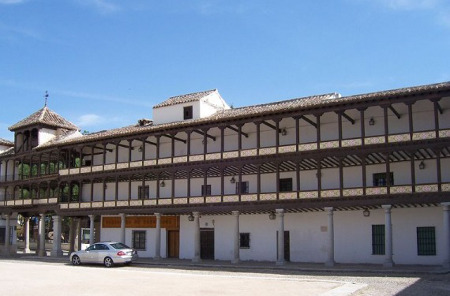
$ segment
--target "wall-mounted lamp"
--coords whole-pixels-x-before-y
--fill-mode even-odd
[[[104,184],[104,189],[106,190],[108,186],[106,185],[108,184]]]
[[[375,125],[375,121],[373,117],[371,119],[370,117],[369,124],[371,126]]]
[[[193,220],[194,222],[194,217],[192,213],[188,216],[188,221],[192,222]]]
[[[282,128],[280,132],[282,136],[286,136],[287,135],[287,131],[284,127],[283,130]]]
[[[421,170],[425,169],[425,164],[422,160],[419,165],[419,169]]]
[[[274,212],[271,212],[269,215],[269,219],[271,220],[275,220],[276,218],[276,216]]]
[[[164,181],[164,180],[160,182],[160,187],[165,187],[166,185]]]
[[[232,184],[236,183],[236,180],[234,176],[230,179],[230,183]]]
[[[142,152],[143,151],[143,147],[141,146],[139,146],[138,151],[138,152]]]
[[[364,217],[369,217],[370,215],[370,211],[368,209],[364,209],[363,214]]]

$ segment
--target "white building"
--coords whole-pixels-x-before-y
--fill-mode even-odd
[[[136,125],[82,136],[76,127],[46,107],[9,128],[15,135],[14,148],[0,154],[0,211],[5,222],[20,214],[27,222],[31,216],[53,215],[55,234],[60,231],[61,217],[73,217],[72,229],[89,228],[96,233],[96,240],[120,240],[137,249],[141,257],[231,260],[235,262],[246,260],[285,262],[353,263],[445,265],[450,266],[450,82],[345,97],[335,93],[239,108],[230,108],[217,91],[213,90],[173,97],[155,106],[152,120],[142,118]],[[60,241],[54,241],[52,255],[61,255]],[[42,242],[38,253],[44,255]],[[41,243],[46,235],[42,230]]]

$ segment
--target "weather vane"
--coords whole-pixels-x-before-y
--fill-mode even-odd
[[[47,107],[47,102],[48,98],[49,94],[48,96],[48,91],[46,91],[44,96],[45,100],[45,107]]]

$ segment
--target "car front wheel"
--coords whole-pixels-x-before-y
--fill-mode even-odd
[[[72,257],[72,264],[75,265],[79,265],[81,264],[81,260],[80,260],[79,256],[75,255]]]
[[[113,260],[111,259],[113,258],[107,257],[104,259],[104,266],[107,267],[112,267],[114,264]]]

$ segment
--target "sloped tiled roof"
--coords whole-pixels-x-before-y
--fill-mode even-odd
[[[10,147],[14,146],[14,143],[8,140],[0,138],[0,145],[6,146],[10,146]]]
[[[204,97],[208,96],[212,93],[217,92],[217,89],[212,89],[214,90],[210,90],[199,92],[187,94],[171,97],[168,99],[154,106],[153,109],[162,107],[191,102],[198,101]]]
[[[411,87],[359,95],[343,97],[336,93],[325,94],[263,104],[222,110],[208,117],[200,118],[187,121],[181,121],[156,125],[149,125],[145,126],[133,125],[125,127],[103,131],[74,138],[62,137],[46,143],[38,147],[41,148],[94,141],[111,138],[139,134],[144,134],[174,128],[178,128],[216,121],[229,120],[234,120],[242,118],[259,116],[269,114],[291,110],[304,110],[340,104],[356,103],[361,101],[378,100],[403,96],[414,94],[429,93],[437,91],[450,91],[450,81],[442,83]]]
[[[11,126],[9,128],[10,131],[14,131],[18,129],[38,124],[42,124],[53,127],[59,128],[63,128],[71,130],[78,130],[78,127],[72,123],[68,121],[56,113],[46,106],[41,109],[26,118]]]
[[[5,156],[14,155],[15,154],[15,150],[14,147],[10,147],[10,148],[2,152],[0,152],[0,158],[1,156]]]

